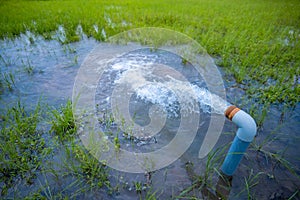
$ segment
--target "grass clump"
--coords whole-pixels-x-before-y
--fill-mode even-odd
[[[63,105],[58,112],[58,110],[54,109],[52,112],[52,118],[51,122],[52,128],[51,126],[51,131],[55,133],[55,135],[61,140],[59,141],[64,141],[71,138],[72,136],[73,138],[76,133],[77,129],[74,118],[73,113],[72,107],[72,103],[69,99],[64,107]]]
[[[41,132],[37,130],[37,125],[40,119],[40,107],[38,104],[33,112],[28,113],[22,105],[19,102],[16,106],[9,109],[0,124],[1,128],[0,133],[0,176],[1,182],[5,184],[2,188],[1,195],[5,195],[8,189],[12,187],[19,178],[26,180],[26,184],[31,184],[37,172],[40,168],[47,149]]]
[[[82,144],[78,142],[76,135],[77,129],[74,118],[73,113],[72,107],[72,103],[69,99],[64,107],[63,105],[59,110],[53,110],[51,114],[53,118],[51,122],[51,132],[54,132],[59,142],[63,142],[64,144],[66,155],[65,162],[68,173],[63,176],[69,175],[77,177],[80,180],[84,180],[85,186],[89,190],[96,188],[106,187],[110,190],[111,188],[106,166],[102,164],[88,152]]]
[[[85,150],[83,146],[77,144],[77,145],[73,146],[73,150],[75,158],[79,163],[79,165],[78,166],[80,170],[78,171],[77,176],[84,178],[91,187],[91,189],[97,187],[101,187],[106,186],[107,188],[111,188],[110,182],[108,178],[108,175],[106,166],[102,164],[88,152]]]
[[[1,94],[3,90],[8,89],[9,91],[13,91],[15,87],[15,79],[13,74],[11,73],[1,73],[2,76],[0,80],[0,94]]]

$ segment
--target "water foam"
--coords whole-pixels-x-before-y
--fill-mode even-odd
[[[138,98],[146,103],[152,103],[160,106],[168,113],[168,117],[178,117],[179,115],[185,115],[191,112],[200,112],[195,104],[200,105],[201,110],[205,113],[210,113],[223,114],[229,103],[217,95],[212,93],[205,88],[193,84],[182,78],[178,79],[168,74],[159,74],[155,73],[155,68],[163,66],[161,65],[158,66],[152,63],[139,63],[127,60],[127,61],[114,64],[111,69],[119,71],[119,72],[115,80],[115,84],[126,84],[133,90]]]
[[[181,112],[185,113],[194,112],[199,112],[195,108],[195,102],[199,103],[201,109],[204,113],[208,113],[223,114],[229,103],[224,100],[217,95],[212,93],[206,89],[190,83],[174,79],[171,79],[170,81],[162,83],[147,83],[147,85],[136,89],[135,91],[138,97],[146,102],[150,102],[153,104],[157,104],[163,107],[165,111],[166,111],[176,117],[178,116],[179,109],[181,108]],[[181,98],[181,101],[185,103],[178,106],[178,98]]]

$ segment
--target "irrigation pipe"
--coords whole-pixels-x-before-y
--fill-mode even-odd
[[[225,174],[229,176],[232,176],[236,170],[239,164],[249,145],[253,140],[256,134],[257,127],[255,122],[253,118],[248,114],[242,110],[241,110],[235,106],[231,105],[226,109],[225,114],[226,117],[233,122],[238,126],[238,131],[237,129],[236,135],[232,143],[224,161],[221,168],[221,171]]]

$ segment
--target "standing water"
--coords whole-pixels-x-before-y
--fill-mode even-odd
[[[111,184],[119,188],[109,197],[109,190],[103,189],[84,190],[76,187],[83,179],[65,175],[71,166],[65,163],[66,152],[60,152],[61,148],[53,146],[54,151],[44,163],[55,163],[52,169],[42,170],[31,184],[18,181],[14,189],[9,189],[6,198],[23,197],[39,190],[47,191],[41,194],[47,197],[49,190],[51,195],[63,191],[69,196],[79,193],[79,198],[128,199],[138,199],[137,187],[140,182],[143,191],[142,195],[146,196],[149,188],[154,192],[159,199],[174,199],[186,196],[197,196],[201,198],[206,195],[199,190],[194,190],[190,193],[183,193],[193,185],[194,180],[187,168],[187,163],[192,163],[196,175],[205,176],[209,158],[199,159],[198,152],[213,114],[222,115],[228,103],[209,91],[199,72],[189,63],[184,63],[182,58],[170,52],[159,49],[155,51],[146,48],[130,52],[120,56],[110,64],[99,79],[95,99],[100,127],[107,133],[107,137],[112,140],[118,135],[121,148],[134,152],[150,152],[163,147],[173,139],[180,126],[180,120],[190,112],[197,113],[199,117],[197,133],[189,149],[177,160],[168,166],[147,175],[121,172],[111,169],[109,177]],[[80,42],[62,46],[58,41],[47,41],[28,32],[15,40],[5,40],[0,42],[0,58],[2,82],[0,94],[1,117],[7,108],[14,105],[19,101],[30,110],[39,100],[45,105],[57,108],[71,98],[73,85],[78,68],[85,57],[98,43],[91,39],[84,38]],[[246,199],[245,180],[249,183],[258,183],[249,189],[261,199],[277,199],[291,196],[299,187],[299,159],[298,142],[299,119],[300,107],[298,103],[294,111],[289,111],[289,117],[280,122],[281,116],[280,107],[272,106],[263,127],[259,132],[256,144],[268,144],[260,151],[256,151],[254,147],[248,151],[247,159],[243,160],[233,180],[231,191],[228,198],[233,199]],[[130,134],[131,125],[121,129],[122,123],[115,123],[113,119],[109,127],[107,122],[110,115],[118,113],[118,108],[110,105],[116,105],[111,96],[121,94],[114,91],[120,85],[126,86],[130,94],[128,105],[129,111],[128,115],[133,120],[127,122],[147,129],[156,113],[161,114],[162,123],[156,122],[160,126],[157,132],[133,133],[133,138]],[[229,100],[235,103],[245,104],[245,109],[250,109],[250,103],[241,101],[245,95],[243,88],[233,81],[225,83]],[[226,122],[222,133],[214,149],[231,142],[236,129],[232,123]],[[270,152],[274,159],[279,149],[285,149],[284,157],[277,160],[273,160],[261,151]],[[42,122],[44,132],[49,127],[48,122]],[[52,143],[51,133],[46,142],[49,147]],[[281,166],[281,163],[290,165],[294,171]],[[114,96],[118,99],[128,100],[123,96]],[[218,165],[213,165],[212,171],[218,170]],[[217,181],[213,178],[212,192]],[[276,139],[268,140],[272,135]],[[221,165],[222,160],[215,162]],[[4,183],[0,182],[1,190]]]

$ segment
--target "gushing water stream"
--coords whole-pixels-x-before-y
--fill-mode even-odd
[[[229,103],[217,95],[210,92],[206,87],[205,82],[197,70],[189,63],[183,64],[180,57],[172,53],[160,50],[153,52],[148,49],[140,49],[121,56],[113,61],[106,69],[99,80],[97,90],[96,101],[100,114],[104,112],[119,112],[119,108],[127,104],[130,115],[120,115],[124,118],[134,118],[132,122],[127,124],[129,126],[133,123],[139,126],[146,126],[157,118],[161,117],[161,119],[151,127],[163,127],[162,121],[167,124],[171,123],[172,130],[180,124],[180,118],[189,116],[190,113],[217,114],[223,115],[225,109],[228,107]],[[154,141],[151,133],[139,135],[135,138],[138,146],[149,143],[158,142],[156,137]],[[113,98],[118,98],[116,108],[114,108]],[[116,88],[122,87],[121,92],[115,92]],[[162,130],[161,135],[167,130]],[[128,94],[128,99],[124,98]],[[155,107],[155,109],[150,108]]]

